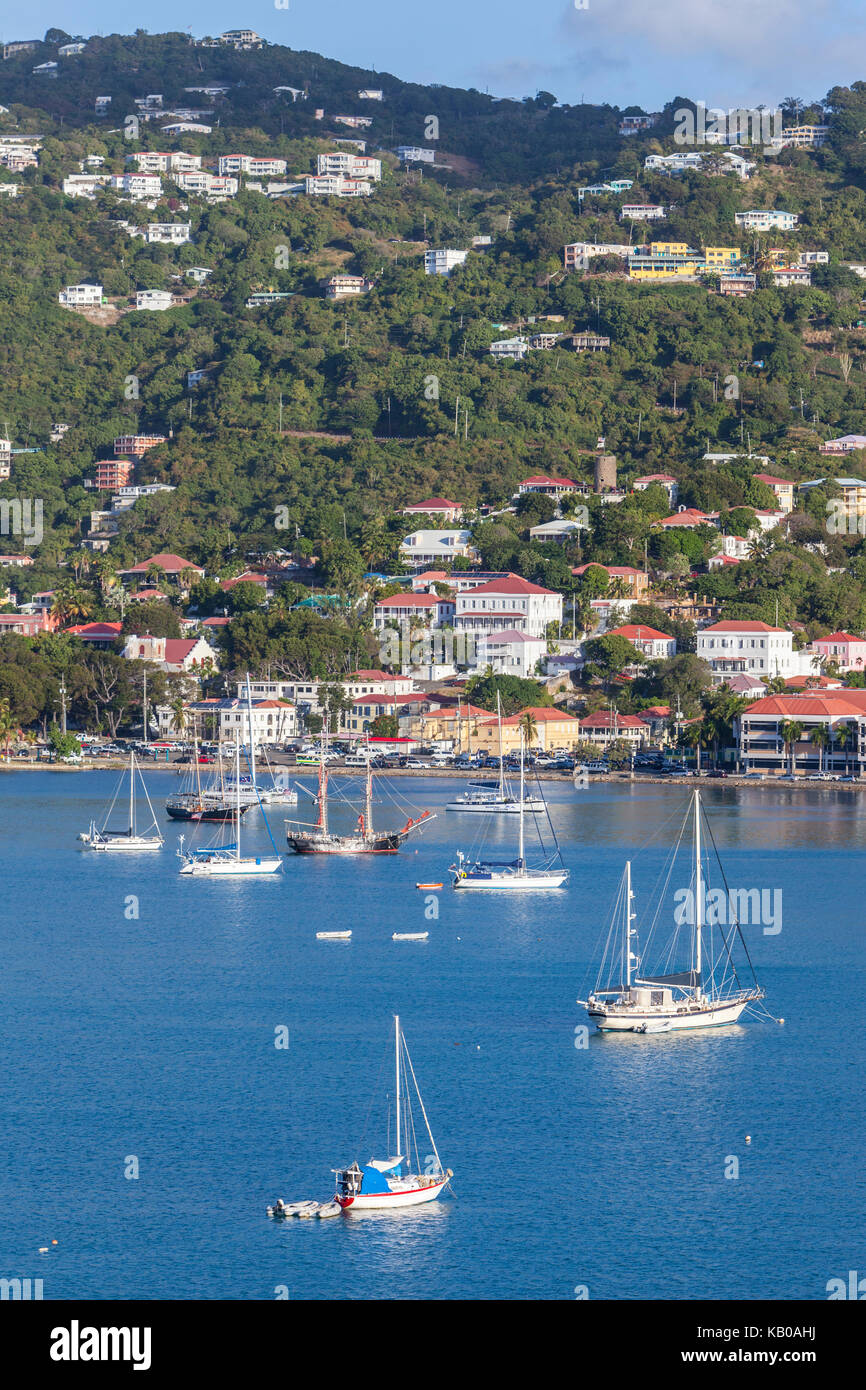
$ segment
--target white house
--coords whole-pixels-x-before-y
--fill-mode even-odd
[[[73,307],[101,305],[103,296],[103,286],[95,284],[81,283],[83,284],[72,285],[59,292],[58,301],[63,307]]]
[[[544,637],[549,623],[560,623],[562,619],[563,600],[562,595],[534,584],[515,574],[508,574],[503,577],[456,594],[455,627],[465,632],[500,632],[513,629],[537,637]]]
[[[413,517],[427,515],[441,516],[444,520],[450,523],[456,522],[463,514],[463,504],[445,498],[433,497],[418,503],[410,504],[402,509],[402,514]]]
[[[498,359],[507,360],[522,361],[529,349],[529,339],[524,336],[515,336],[510,338],[494,341],[489,348],[489,353]]]
[[[635,221],[651,221],[664,220],[666,216],[666,209],[664,205],[631,204],[625,205],[621,208],[619,220],[624,221],[630,220]]]
[[[285,175],[288,162],[284,159],[236,154],[219,157],[218,172],[221,176],[243,173],[256,177],[265,177]]]
[[[676,639],[645,624],[625,624],[608,631],[607,636],[622,636],[628,641],[649,660],[667,659],[676,655]]]
[[[339,300],[357,296],[367,292],[372,288],[373,282],[363,276],[335,275],[330,277],[325,286],[325,297],[332,300]]]
[[[425,273],[429,275],[434,274],[447,276],[453,268],[464,263],[468,254],[468,250],[460,249],[434,249],[424,252],[424,259]]]
[[[158,175],[136,173],[138,174],[125,173],[127,174],[111,176],[110,187],[115,190],[126,194],[133,198],[142,200],[161,197],[162,191],[162,181]]]
[[[770,626],[761,621],[737,619],[722,621],[697,631],[697,656],[710,665],[714,680],[721,684],[729,674],[743,674],[764,678],[778,676],[784,678],[815,673],[817,669],[815,655],[793,652],[793,633],[787,630]]]
[[[489,666],[494,673],[512,675],[524,678],[536,677],[538,664],[544,660],[547,652],[547,642],[543,637],[535,636],[513,628],[493,632],[480,632],[475,644],[475,670],[485,671]]]
[[[303,180],[303,192],[309,196],[325,196],[354,197],[369,196],[372,190],[369,180],[350,178],[337,175],[306,175]]]
[[[173,296],[170,291],[156,290],[142,290],[136,293],[136,310],[164,311],[172,307]]]
[[[179,188],[186,192],[200,194],[210,197],[233,197],[237,195],[239,187],[238,177],[222,176],[202,170],[200,171],[179,172],[173,175],[173,179]]]
[[[407,146],[403,145],[396,148],[395,153],[402,162],[408,163],[412,162],[427,163],[431,164],[435,162],[435,150],[422,147]]]
[[[787,287],[792,285],[811,286],[812,281],[811,272],[808,268],[801,266],[777,267],[773,272],[773,279],[775,287]]]
[[[631,257],[635,252],[636,248],[632,245],[624,244],[577,242],[565,245],[563,252],[565,268],[569,270],[585,270],[589,268],[591,258],[606,255],[615,255],[623,259]]]
[[[109,176],[105,174],[93,173],[81,173],[65,177],[62,182],[62,191],[65,196],[94,198],[99,191],[109,184]]]
[[[389,624],[401,624],[421,621],[432,628],[453,624],[456,608],[454,598],[445,598],[433,593],[402,592],[382,599],[374,605],[373,618],[374,629],[380,630]]]
[[[148,223],[146,230],[146,239],[148,243],[179,245],[187,243],[191,240],[191,223]]]
[[[132,155],[130,159],[135,160],[139,173],[148,174],[168,172],[188,172],[199,169],[201,165],[201,156],[193,155],[183,151],[172,152],[142,152]]]
[[[467,529],[444,530],[420,529],[405,537],[399,548],[401,558],[416,570],[435,565],[449,568],[456,558],[463,557],[474,563],[478,558],[477,552],[470,543],[471,532]]]
[[[217,670],[218,662],[217,653],[204,638],[180,639],[131,634],[127,638],[122,654],[126,659],[150,661],[172,672],[192,672],[209,662]]]
[[[317,155],[317,175],[342,175],[354,178],[366,179],[376,182],[381,181],[381,160],[374,158],[345,151],[338,151]]]
[[[800,216],[791,212],[776,210],[750,210],[748,211],[735,213],[735,224],[740,227],[754,231],[785,230],[793,230],[797,225]]]
[[[384,98],[383,90],[379,89],[364,88],[358,91],[358,99],[372,100],[382,102]]]

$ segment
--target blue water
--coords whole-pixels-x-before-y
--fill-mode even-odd
[[[165,850],[132,862],[80,852],[75,836],[111,797],[113,773],[22,773],[0,776],[3,905],[0,959],[3,1065],[0,1075],[0,1275],[42,1277],[45,1298],[271,1299],[282,1285],[292,1298],[571,1299],[582,1284],[593,1299],[824,1298],[827,1280],[863,1265],[862,1089],[866,1052],[862,893],[866,800],[851,791],[706,788],[705,799],[731,884],[784,889],[783,931],[770,937],[750,927],[747,940],[772,1013],[785,1018],[690,1035],[593,1037],[585,1050],[574,1046],[581,994],[628,854],[633,856],[637,897],[655,881],[662,850],[635,851],[655,835],[666,846],[687,793],[680,787],[547,787],[572,880],[567,891],[523,900],[441,891],[438,920],[429,920],[416,881],[445,879],[455,849],[479,833],[475,820],[441,811],[454,786],[443,780],[389,782],[388,789],[440,813],[399,857],[352,860],[289,858],[276,880],[194,881],[179,878],[173,853],[181,827],[167,823]],[[456,1198],[404,1213],[273,1225],[263,1210],[273,1199],[328,1198],[334,1166],[386,1152],[392,1013],[399,1012],[443,1162],[453,1169]],[[268,848],[259,811],[245,819],[246,846]],[[316,942],[316,930],[352,928],[352,943]],[[392,930],[427,930],[427,944],[393,943]],[[156,804],[170,789],[169,774],[150,774]],[[289,1049],[273,1045],[280,1025],[289,1028]],[[730,1155],[739,1159],[739,1178],[724,1178]],[[380,821],[400,820],[390,807],[378,807]],[[513,826],[496,830],[509,850]],[[139,1178],[124,1177],[134,1155]]]

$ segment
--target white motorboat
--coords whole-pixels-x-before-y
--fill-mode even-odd
[[[399,1017],[395,1017],[395,1068],[396,1152],[386,1159],[371,1159],[363,1167],[356,1161],[347,1169],[335,1170],[337,1190],[334,1199],[349,1214],[374,1209],[391,1210],[430,1202],[438,1198],[452,1175],[441,1163],[400,1026]],[[426,1158],[422,1173],[409,1090],[410,1077],[418,1101],[432,1152]],[[412,1171],[410,1150],[414,1142],[416,1171]]]
[[[392,940],[397,941],[426,941],[429,937],[429,932],[408,933],[392,933]]]
[[[669,883],[680,844],[690,819],[693,823],[694,852],[689,889],[679,891],[686,903],[674,912],[674,936],[656,949],[661,974],[645,969],[644,959],[652,949],[655,928],[662,916],[661,903],[656,906],[643,953],[639,950],[633,905],[631,862],[626,862],[595,986],[582,1003],[600,1031],[650,1034],[734,1024],[749,1004],[764,998],[764,991],[758,986],[738,920],[720,924],[705,908],[709,872],[703,857],[701,794],[695,790],[670,861],[666,878]],[[732,950],[739,940],[753,981],[745,984],[741,981]]]
[[[134,755],[131,751],[128,773],[129,781],[128,823],[125,829],[109,829],[109,822],[123,784],[123,777],[121,777],[101,827],[92,820],[87,831],[79,834],[78,838],[86,849],[101,852],[143,852],[159,850],[164,844],[142,774]],[[136,773],[140,781],[142,791],[152,820],[143,833],[139,833],[137,826],[135,787]]]
[[[347,940],[352,938],[352,930],[344,931],[320,931],[316,933],[316,940]]]

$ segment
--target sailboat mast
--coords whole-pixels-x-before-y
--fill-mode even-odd
[[[235,856],[236,860],[240,861],[240,836],[241,814],[240,775],[240,732],[236,730],[235,782],[236,800],[236,843]]]
[[[626,930],[625,941],[626,963],[626,987],[629,991],[631,987],[631,954],[632,916],[631,903],[632,899],[631,880],[631,862],[626,860],[625,884],[626,906]]]
[[[319,793],[320,813],[319,817],[323,836],[328,836],[328,768],[327,764],[329,712],[326,700],[320,748],[320,764]]]
[[[134,790],[134,755],[131,750],[130,755],[130,779],[129,802],[129,822],[130,834],[134,835],[135,829]]]
[[[400,1067],[400,1035],[399,1016],[395,1016],[395,1084],[396,1106],[396,1156],[402,1157],[401,1146],[401,1113],[400,1106],[401,1102]]]
[[[365,737],[365,744],[367,753],[366,764],[365,817],[365,833],[369,835],[372,831],[372,764],[370,756],[369,736],[368,732]]]
[[[252,788],[254,792],[257,789],[256,780],[256,769],[253,724],[253,712],[249,674],[247,671],[246,680],[246,688],[249,735],[249,743],[251,776]]]
[[[524,786],[525,780],[524,757],[524,732],[521,726],[520,731],[520,795],[519,818],[519,851],[518,855],[519,865],[522,870],[524,859],[524,799],[525,795]]]
[[[504,800],[504,774],[502,732],[501,701],[499,689],[497,692],[497,709],[498,731],[499,765],[499,793],[500,799]]]
[[[695,870],[695,941],[694,954],[696,982],[699,986],[702,966],[702,902],[703,896],[701,862],[700,792],[696,789],[694,793]]]

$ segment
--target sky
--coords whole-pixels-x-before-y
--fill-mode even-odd
[[[137,5],[118,5],[115,0],[34,0],[25,7],[0,0],[0,37],[5,40],[41,37],[50,26],[83,35],[113,32],[187,30],[197,37],[243,26],[255,29],[263,38],[417,82],[476,88],[494,95],[521,98],[543,88],[564,102],[607,102],[655,110],[677,95],[725,108],[777,104],[784,97],[818,98],[835,86],[866,78],[866,7],[861,0],[437,0],[420,5],[407,0],[234,0],[139,0]]]

